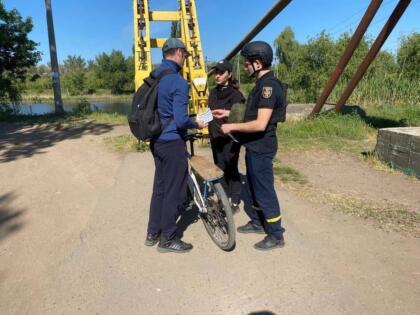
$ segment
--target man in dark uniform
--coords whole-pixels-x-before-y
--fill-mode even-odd
[[[188,165],[185,138],[188,129],[194,128],[203,129],[206,125],[199,121],[195,122],[190,119],[188,115],[189,92],[188,84],[179,73],[187,56],[189,55],[183,42],[175,38],[170,38],[164,44],[162,50],[164,59],[159,67],[155,71],[156,76],[167,74],[159,81],[158,92],[158,101],[157,105],[161,123],[166,127],[158,138],[150,142],[155,164],[155,173],[147,235],[145,245],[154,246],[159,242],[158,248],[159,252],[186,252],[192,249],[192,245],[184,242],[176,236],[176,220],[181,211],[187,195],[187,187]]]
[[[283,121],[285,113],[285,102],[281,83],[275,77],[270,69],[273,58],[273,51],[269,44],[260,40],[246,44],[240,53],[245,59],[245,66],[250,75],[256,78],[256,84],[248,97],[244,123],[224,124],[221,128],[224,133],[237,132],[246,149],[246,156],[247,178],[253,202],[253,209],[249,214],[251,221],[237,229],[239,233],[249,233],[268,234],[265,238],[253,246],[258,250],[267,250],[284,247],[283,229],[281,225],[280,207],[274,186],[273,163],[277,150],[276,126],[278,122]],[[228,116],[229,112],[225,110],[214,110],[213,115],[218,118]]]

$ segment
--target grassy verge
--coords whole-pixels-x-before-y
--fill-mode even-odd
[[[376,142],[376,137],[377,129],[391,127],[420,126],[420,106],[392,106],[374,106],[366,108],[366,115],[362,116],[354,114],[343,115],[332,112],[326,112],[313,119],[291,120],[279,125],[277,133],[280,147],[282,151],[295,150],[326,149],[337,151],[345,151],[359,153],[363,151],[372,151]]]
[[[359,152],[371,147],[376,130],[364,122],[363,119],[355,115],[342,115],[331,112],[320,115],[314,119],[291,120],[279,125],[277,133],[278,137],[279,145],[282,151],[297,150],[320,149],[329,149],[337,151],[348,151]]]
[[[126,135],[122,135],[118,136],[110,137],[105,138],[105,142],[111,146],[115,151],[120,152],[128,152],[133,151],[144,152],[149,151],[149,147],[148,143],[143,142],[139,141],[131,135],[127,134]]]
[[[307,179],[306,178],[302,173],[295,169],[289,166],[286,166],[282,165],[277,161],[275,161],[274,166],[274,174],[279,177],[280,181],[284,183],[296,183],[300,185],[303,185],[308,183]]]
[[[82,121],[89,120],[101,123],[123,124],[127,124],[127,119],[125,115],[114,113],[109,113],[96,112],[88,114],[80,114],[68,113],[61,115],[50,114],[44,115],[24,115],[5,117],[0,116],[0,122],[14,123],[37,124],[53,124],[74,123],[78,121]]]

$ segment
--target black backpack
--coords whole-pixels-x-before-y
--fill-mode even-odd
[[[288,106],[287,98],[287,94],[289,85],[283,82],[276,78],[271,78],[269,79],[275,81],[280,84],[282,90],[283,98],[283,106],[277,110],[279,111],[275,113],[275,122],[285,122],[286,120],[287,104]]]
[[[176,73],[172,70],[168,69],[163,71],[158,75],[156,75],[155,71],[151,72],[149,77],[145,78],[143,84],[136,92],[133,98],[131,112],[128,116],[128,121],[131,132],[138,140],[149,141],[157,138],[163,132],[164,128],[168,126],[172,119],[168,121],[163,125],[160,121],[157,105],[159,81],[165,76],[172,73]]]
[[[279,81],[281,85],[282,88],[284,105],[280,110],[280,118],[279,122],[285,122],[286,120],[286,114],[288,102],[287,103],[287,98],[288,84],[285,83],[281,81]]]

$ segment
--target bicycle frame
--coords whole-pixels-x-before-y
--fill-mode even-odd
[[[193,168],[190,162],[189,164],[189,173],[188,184],[191,192],[196,191],[198,196],[193,194],[192,198],[194,202],[198,208],[200,213],[207,213],[207,197],[209,192],[209,188],[212,183],[217,180],[203,180],[203,187],[201,190],[195,173]],[[193,157],[195,152],[194,149],[194,143],[195,139],[194,136],[188,139],[190,143],[190,151],[188,155],[189,162],[191,157]]]

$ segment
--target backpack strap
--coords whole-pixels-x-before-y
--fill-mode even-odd
[[[161,79],[167,75],[172,74],[176,74],[176,72],[174,70],[170,69],[165,69],[157,75],[156,76],[156,72],[154,71],[150,73],[150,77],[159,83]],[[167,128],[172,121],[173,121],[174,117],[172,116],[163,124],[162,125],[162,131]]]
[[[174,70],[170,69],[166,69],[164,70],[158,74],[156,74],[156,70],[151,72],[147,78],[143,79],[144,83],[145,83],[149,86],[151,86],[154,84],[158,83],[161,79],[167,75],[172,74],[176,74],[176,72]]]
[[[176,74],[176,72],[174,70],[170,69],[166,69],[157,74],[156,75],[156,71],[152,71],[150,74],[150,77],[155,80],[159,82],[161,79],[167,75],[172,74]]]

